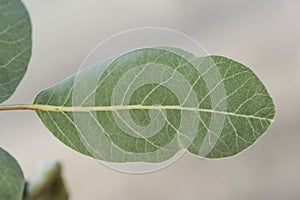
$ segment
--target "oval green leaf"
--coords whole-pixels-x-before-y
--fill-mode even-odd
[[[192,153],[202,157],[217,158],[232,156],[242,151],[253,144],[268,128],[273,120],[275,113],[274,105],[270,96],[262,83],[250,69],[235,61],[219,56],[210,56],[199,58],[183,50],[167,47],[137,49],[115,58],[104,61],[88,68],[81,72],[70,77],[58,84],[38,94],[35,100],[38,115],[48,129],[61,141],[75,150],[98,159],[111,162],[162,162],[174,156],[182,149],[187,149]]]
[[[23,173],[17,161],[7,152],[1,148],[0,149],[0,199],[11,200],[21,200],[23,197],[24,189],[25,185],[25,181]]]
[[[31,35],[31,24],[29,16],[26,9],[20,0],[0,0],[0,103],[5,101],[14,93],[16,89],[23,77],[26,72],[28,64],[30,59],[32,42]]]

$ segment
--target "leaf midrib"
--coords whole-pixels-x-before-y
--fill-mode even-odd
[[[233,112],[221,111],[210,109],[198,108],[181,106],[177,105],[157,105],[153,106],[139,105],[127,105],[105,106],[76,106],[72,107],[68,106],[59,106],[39,104],[24,104],[20,105],[6,105],[0,106],[0,111],[5,110],[33,110],[37,111],[60,112],[105,112],[110,111],[133,110],[176,110],[196,112],[200,112],[216,114],[225,115],[236,117],[268,121],[272,123],[273,119],[266,118],[253,115],[249,115],[236,113]]]

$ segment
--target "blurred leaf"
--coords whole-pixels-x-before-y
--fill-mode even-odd
[[[253,144],[269,127],[274,117],[275,112],[274,105],[270,96],[262,83],[250,69],[239,63],[221,56],[211,56],[199,58],[183,50],[167,47],[160,47],[156,48],[147,48],[131,51],[116,58],[104,61],[86,69],[77,75],[73,75],[62,82],[38,94],[34,102],[41,110],[36,112],[47,128],[61,141],[75,150],[98,159],[113,162],[160,162],[169,159],[182,149],[187,149],[194,154],[204,157],[217,158],[235,155]]]
[[[43,192],[38,198],[34,198],[34,200],[68,200],[69,198],[68,193],[65,186],[63,181],[61,177],[57,178],[48,189],[44,191]]]
[[[44,163],[42,167],[40,169],[38,176],[34,181],[30,181],[28,184],[27,191],[28,197],[26,197],[30,200],[67,200],[68,198],[68,192],[65,186],[65,184],[63,180],[61,171],[62,171],[60,163],[56,161],[49,161],[45,163]]]
[[[6,100],[13,94],[23,77],[27,69],[27,68],[31,54],[31,24],[29,16],[24,6],[20,0],[0,0],[0,104]]]
[[[22,170],[17,162],[11,155],[1,148],[0,149],[0,199],[7,200],[20,200],[22,199],[25,185],[25,182]]]

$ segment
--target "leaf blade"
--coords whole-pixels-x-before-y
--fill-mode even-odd
[[[0,103],[6,101],[15,91],[26,72],[30,57],[31,57],[31,48],[32,44],[31,33],[31,24],[29,16],[26,9],[20,0],[0,0],[0,10],[1,8],[0,17]]]
[[[51,112],[37,111],[38,115],[51,132],[63,142],[75,150],[98,159],[113,162],[161,162],[172,157],[182,149],[188,149],[191,153],[201,156],[211,158],[225,157],[237,154],[253,144],[259,137],[255,137],[249,142],[240,134],[242,127],[235,124],[249,123],[247,137],[251,134],[259,132],[259,136],[263,134],[269,126],[275,115],[274,105],[270,96],[262,83],[252,71],[243,65],[227,58],[218,56],[211,56],[204,58],[198,58],[182,50],[168,47],[160,47],[156,48],[147,48],[133,51],[116,58],[109,60],[101,66],[96,65],[77,76],[73,75],[65,81],[40,93],[36,98],[34,103],[54,106]],[[211,68],[211,59],[218,72],[222,75],[213,84],[209,83],[210,77],[205,75]],[[249,95],[257,90],[250,89],[257,84],[267,100],[251,98]],[[245,107],[257,108],[256,112],[268,102],[271,102],[269,110],[257,113],[245,112]],[[211,134],[215,129],[209,130],[214,123],[221,126],[221,135]],[[261,123],[261,129],[247,121],[267,119],[265,124]],[[215,137],[215,143],[205,140]],[[247,86],[245,91],[242,84],[243,80]],[[227,103],[222,102],[222,94],[225,98]],[[237,69],[230,72],[227,67]],[[213,71],[209,74],[215,76],[217,72]],[[245,96],[251,100],[242,101]],[[254,80],[256,84],[249,84]],[[201,112],[201,118],[197,114]],[[226,93],[222,93],[222,88]],[[256,102],[265,102],[260,104]],[[210,148],[208,144],[212,144]],[[130,87],[121,86],[126,85]]]
[[[17,161],[7,152],[0,147],[0,199],[15,200],[20,200],[23,198],[23,194],[25,185],[25,181],[23,173]]]
[[[267,90],[256,74],[244,65],[226,57],[218,56],[211,56],[213,59],[221,74],[226,92],[227,104],[226,113],[225,125],[218,142],[206,157],[209,158],[222,158],[235,155],[254,144],[260,136],[267,131],[275,116],[275,105]],[[200,150],[199,141],[195,142],[193,148],[189,148],[189,151],[194,154],[198,155]],[[195,147],[195,143],[199,144],[196,151]],[[242,90],[242,93],[237,91]],[[232,144],[229,146],[225,144]]]

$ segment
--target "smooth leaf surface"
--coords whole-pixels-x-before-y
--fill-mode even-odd
[[[115,58],[96,64],[50,88],[41,92],[36,98],[34,102],[36,104],[53,106],[48,110],[37,111],[38,115],[49,130],[61,141],[75,150],[98,159],[113,162],[159,162],[167,160],[183,149],[188,149],[191,153],[208,158],[219,158],[235,155],[250,146],[268,129],[275,115],[275,108],[270,96],[262,83],[252,71],[238,62],[219,56],[210,56],[199,58],[183,50],[169,47],[157,47],[140,49],[132,51]]]
[[[0,199],[11,200],[20,200],[22,199],[25,185],[25,182],[23,173],[19,165],[15,159],[7,152],[1,148],[0,149]]]
[[[29,61],[31,54],[31,46],[32,41],[31,36],[31,24],[30,19],[25,7],[20,0],[0,0],[0,104],[6,100],[14,93],[16,89],[23,77],[26,72]]]
[[[259,79],[250,69],[239,63],[230,59],[220,56],[212,56],[212,58],[217,65],[219,71],[222,77],[222,81],[226,92],[226,97],[221,99],[220,103],[226,101],[226,112],[222,112],[226,117],[220,134],[216,143],[213,148],[205,157],[210,158],[219,158],[232,156],[242,151],[253,144],[264,133],[265,133],[273,121],[275,114],[275,107],[272,100],[265,87]],[[203,142],[201,138],[202,134],[198,134],[189,150],[191,152],[198,155],[201,150],[201,145]],[[207,132],[208,123],[204,121],[202,125]],[[204,119],[205,112],[201,115]]]

